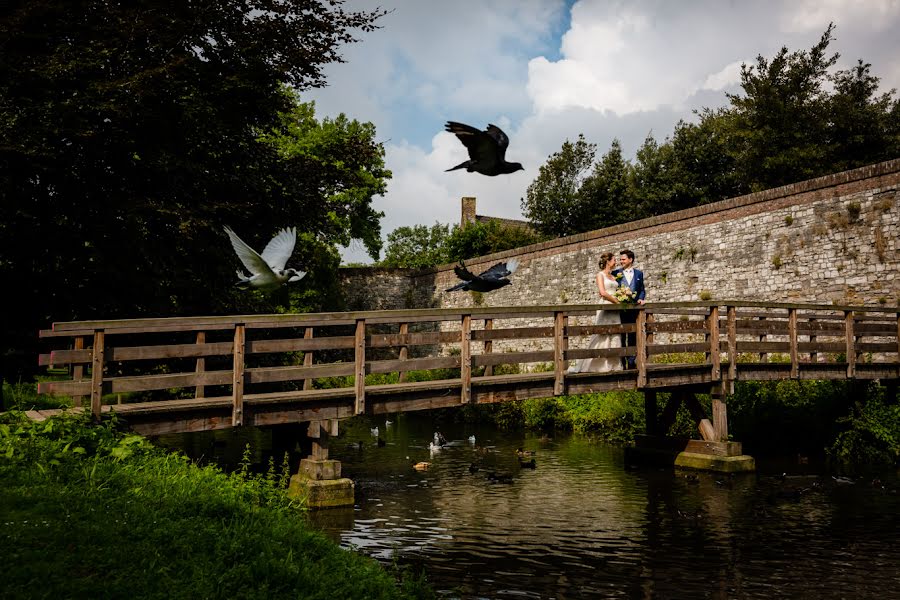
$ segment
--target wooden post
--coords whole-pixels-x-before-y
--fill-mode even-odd
[[[338,436],[338,419],[333,420],[311,421],[308,427],[308,437],[312,439],[312,445],[310,458],[314,460],[327,460],[329,456],[329,438]]]
[[[461,329],[461,352],[460,356],[461,376],[461,403],[466,404],[472,401],[471,390],[472,362],[471,351],[471,315],[466,314],[462,316]]]
[[[729,306],[727,309],[727,330],[729,366],[728,373],[729,387],[732,387],[737,377],[737,372],[736,329],[736,306]]]
[[[791,367],[790,376],[793,379],[797,379],[799,375],[798,332],[797,334],[798,321],[797,308],[789,308],[789,340]]]
[[[205,356],[199,356],[196,360],[195,373],[201,373],[205,372]],[[198,345],[205,344],[206,340],[206,332],[202,331],[198,331],[196,334],[196,338],[195,343]],[[202,384],[198,384],[195,388],[195,398],[201,398],[205,397],[205,386]]]
[[[562,395],[565,391],[565,378],[566,366],[565,355],[567,340],[565,335],[565,331],[567,324],[567,315],[559,310],[554,313],[554,343],[553,347],[554,353],[554,395]]]
[[[314,356],[311,350],[308,349],[304,351],[304,367],[309,367],[313,365],[314,361]],[[314,338],[314,332],[312,327],[306,327],[304,330],[304,339],[308,340]],[[309,378],[305,378],[303,384],[303,389],[306,390],[312,389],[313,385],[313,379]]]
[[[646,323],[646,313],[643,309],[639,309],[636,321],[636,360],[637,378],[636,387],[640,389],[646,386],[647,382],[647,362]]]
[[[656,390],[652,389],[648,389],[643,391],[644,397],[646,432],[647,435],[658,435],[657,394]]]
[[[678,409],[683,400],[684,392],[675,391],[671,393],[658,422],[658,435],[665,436],[675,421]]]
[[[711,391],[712,407],[712,417],[714,440],[724,442],[728,440],[727,406],[725,401],[726,393],[722,385],[714,385]]]
[[[654,334],[651,330],[651,325],[655,322],[655,317],[653,313],[645,310],[646,314],[646,322],[648,330],[646,337],[646,343],[649,348],[654,342]]]
[[[847,367],[847,378],[855,378],[856,355],[854,325],[854,312],[849,310],[845,312],[846,353]]]
[[[711,366],[711,376],[713,380],[721,378],[721,364],[719,332],[719,306],[711,306],[708,317],[708,329],[707,340],[709,349],[708,354],[708,362]]]
[[[484,341],[483,352],[485,354],[492,354],[492,340],[487,339]],[[493,319],[485,319],[484,330],[487,331],[492,331],[493,327]],[[484,376],[489,376],[493,375],[493,365],[486,365],[484,371]]]
[[[408,345],[404,343],[400,346],[398,358],[402,361],[408,360]],[[409,327],[408,323],[400,323],[399,328],[399,334],[402,336],[407,336],[409,331]],[[398,382],[403,384],[406,380],[407,374],[406,370],[401,370],[398,375]]]
[[[105,347],[105,334],[104,330],[95,330],[93,342],[91,372],[91,412],[94,419],[100,420],[102,401],[102,394]]]
[[[78,364],[73,367],[73,381],[79,381],[83,380],[84,368],[82,364]],[[74,343],[74,348],[77,350],[84,350],[85,339],[84,336],[76,336]],[[83,402],[84,395],[73,395],[73,402],[75,407],[81,407]]]
[[[763,363],[768,362],[768,356],[766,352],[759,352],[759,361]],[[759,336],[759,342],[765,342],[768,336],[764,333]],[[759,322],[763,324],[766,320],[766,317],[762,316],[764,317],[759,317]]]
[[[818,353],[812,348],[809,354],[809,360],[814,363],[818,362]],[[809,342],[814,349],[814,345],[817,340],[815,333],[811,333],[809,336]],[[819,321],[815,318],[809,318],[808,321],[811,327],[811,331],[814,332],[815,323]]]
[[[365,412],[365,319],[356,319],[355,342],[355,365],[354,369],[355,381],[355,414],[361,414]]]
[[[245,325],[241,323],[235,324],[233,350],[233,403],[232,426],[237,427],[243,425],[243,404],[244,384],[245,362],[244,358],[245,348]]]
[[[898,313],[897,318],[897,362],[896,360],[897,366],[898,378],[900,378],[900,313]]]

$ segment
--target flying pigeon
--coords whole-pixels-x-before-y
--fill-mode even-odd
[[[513,258],[503,263],[497,263],[477,276],[471,273],[462,262],[454,268],[456,275],[463,281],[445,291],[449,292],[457,290],[485,292],[496,290],[511,283],[507,277],[516,271],[519,259]]]
[[[307,273],[291,268],[285,268],[286,263],[291,256],[296,242],[296,228],[287,228],[280,230],[266,246],[261,255],[256,252],[242,240],[228,226],[223,227],[230,238],[234,250],[246,269],[251,272],[249,276],[245,275],[241,270],[236,270],[239,281],[237,285],[251,287],[264,290],[272,290],[288,282],[296,282],[303,278]]]
[[[481,131],[471,126],[456,122],[448,121],[445,127],[446,131],[453,133],[463,144],[467,148],[470,159],[446,171],[464,168],[469,172],[476,172],[489,176],[512,173],[525,168],[519,163],[505,161],[505,153],[509,143],[509,138],[501,129],[490,123],[485,131]]]

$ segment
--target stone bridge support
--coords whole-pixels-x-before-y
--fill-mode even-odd
[[[351,479],[341,477],[341,463],[328,457],[329,438],[338,435],[338,419],[311,421],[308,427],[307,436],[312,439],[312,450],[310,456],[301,460],[298,473],[290,478],[289,495],[302,499],[308,508],[313,509],[354,506],[354,485]]]

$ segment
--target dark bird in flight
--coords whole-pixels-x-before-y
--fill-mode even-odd
[[[499,128],[490,123],[485,131],[481,131],[471,126],[457,122],[448,121],[445,127],[446,131],[453,133],[466,146],[470,159],[446,171],[465,168],[469,172],[476,172],[489,176],[512,173],[525,168],[519,162],[506,162],[505,155],[509,142],[508,136]]]
[[[462,282],[446,290],[448,292],[459,290],[482,292],[489,292],[511,284],[508,276],[515,272],[518,266],[518,261],[515,257],[504,263],[498,263],[476,276],[467,269],[462,261],[453,269]]]

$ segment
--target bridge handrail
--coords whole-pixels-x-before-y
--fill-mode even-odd
[[[352,403],[352,413],[366,412],[366,394],[381,387],[366,384],[366,374],[399,372],[401,385],[406,373],[415,370],[460,369],[459,377],[443,381],[458,391],[460,403],[472,402],[478,386],[503,381],[492,374],[495,365],[549,363],[552,395],[585,389],[619,389],[626,384],[641,388],[721,381],[733,382],[742,378],[802,378],[898,377],[900,366],[900,307],[721,301],[649,303],[640,308],[605,305],[569,305],[396,310],[284,315],[244,315],[64,322],[40,333],[45,339],[73,338],[73,347],[40,355],[41,365],[71,365],[71,380],[42,382],[39,391],[73,395],[77,403],[89,396],[93,413],[100,415],[103,392],[122,393],[193,387],[195,403],[203,401],[207,386],[230,386],[233,425],[243,424],[244,398],[272,401],[279,393],[244,394],[246,385],[303,385],[303,389],[284,393],[279,397],[297,400],[325,397],[330,394],[314,389],[314,381],[329,377],[353,376],[352,388],[337,388],[331,396]],[[566,371],[571,360],[602,357],[615,359],[636,355],[636,370],[609,374],[573,374]],[[634,334],[634,341],[625,347],[598,349],[569,347],[569,342],[591,335]],[[635,309],[637,322],[612,325],[580,324],[569,319],[581,317],[582,323],[597,310],[620,310]],[[248,365],[249,355],[303,352],[303,364]],[[157,374],[141,366],[131,376],[122,364],[166,359]],[[350,360],[312,364],[321,351],[349,353]],[[192,342],[160,342],[159,333],[195,333]],[[289,333],[277,339],[264,339],[265,329],[302,328],[303,335]],[[664,366],[657,360],[672,355],[691,355],[695,364],[683,362]],[[208,369],[207,358],[230,357],[230,368]],[[434,348],[433,356],[413,357],[408,352],[415,345]],[[511,352],[498,352],[493,343],[531,344]],[[414,323],[430,324],[431,331],[409,331]],[[194,359],[192,371],[184,371],[183,359]],[[786,357],[782,364],[770,362],[774,353]],[[146,344],[138,339],[142,334],[154,334]],[[221,339],[213,341],[206,337],[216,331]],[[105,372],[117,363],[117,375]],[[179,406],[190,406],[189,400],[177,400]],[[747,354],[758,359],[741,361]]]

